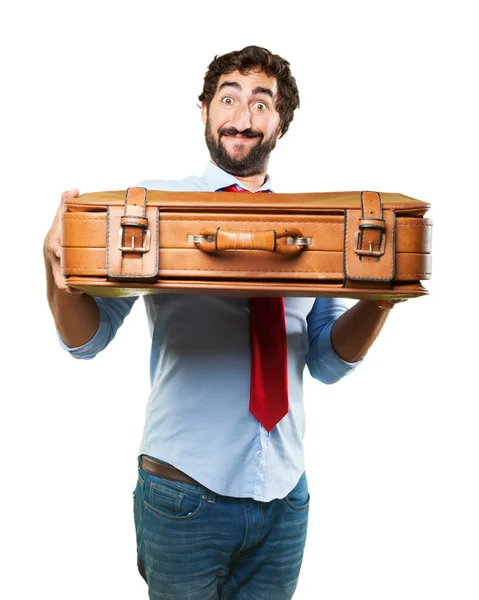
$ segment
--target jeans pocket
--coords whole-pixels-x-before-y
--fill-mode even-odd
[[[189,520],[194,518],[200,514],[204,509],[206,497],[201,490],[190,484],[181,484],[168,480],[150,475],[148,479],[146,489],[144,495],[144,506],[152,512],[161,517],[171,520]]]
[[[304,511],[309,507],[310,497],[308,490],[307,482],[305,472],[303,474],[295,487],[283,500],[286,505],[291,509],[295,511]]]

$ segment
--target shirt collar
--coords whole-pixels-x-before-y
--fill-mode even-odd
[[[216,191],[234,184],[238,185],[241,189],[247,189],[235,177],[216,166],[211,162],[209,162],[203,174],[203,179],[210,191]],[[271,178],[267,174],[265,182],[255,193],[262,191],[269,191],[273,192],[271,185]]]

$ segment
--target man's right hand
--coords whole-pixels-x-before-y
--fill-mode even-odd
[[[61,266],[60,255],[61,251],[60,236],[60,230],[61,216],[64,211],[64,200],[79,196],[79,190],[75,188],[69,191],[66,191],[62,194],[61,203],[58,209],[51,227],[44,241],[44,254],[47,273],[47,279],[49,274],[47,270],[51,270],[54,284],[58,290],[71,295],[82,295],[82,291],[69,288],[65,283],[65,278],[61,272]]]

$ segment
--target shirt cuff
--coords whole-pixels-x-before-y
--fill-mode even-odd
[[[321,369],[322,375],[321,380],[325,383],[333,383],[352,372],[363,360],[363,358],[356,362],[352,363],[348,362],[339,356],[332,345],[331,336],[331,331],[335,321],[333,320],[325,326],[316,342],[315,353],[316,360],[312,362],[321,364]]]
[[[98,328],[95,334],[89,341],[82,345],[77,347],[70,347],[65,344],[61,337],[60,333],[56,329],[57,336],[61,347],[72,355],[73,357],[87,360],[92,359],[104,348],[106,347],[110,332],[110,324],[101,320],[100,321]]]

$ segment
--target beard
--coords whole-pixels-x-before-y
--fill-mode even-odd
[[[231,175],[245,177],[265,173],[267,168],[269,157],[276,144],[276,134],[274,134],[268,139],[264,141],[264,135],[260,132],[249,129],[240,132],[232,128],[224,128],[219,131],[219,141],[217,142],[214,137],[212,132],[211,125],[208,118],[205,129],[205,140],[212,159],[216,165]],[[249,151],[246,155],[240,158],[234,158],[229,155],[221,139],[221,135],[235,135],[240,133],[246,137],[257,137],[259,140]]]

